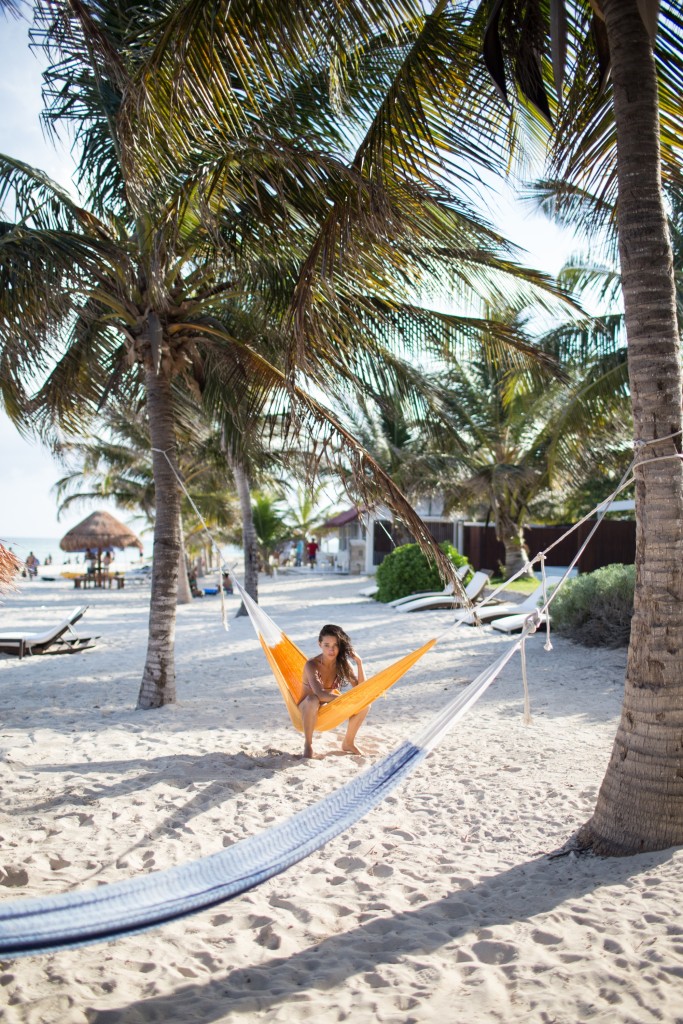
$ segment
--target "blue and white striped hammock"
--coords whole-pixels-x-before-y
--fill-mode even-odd
[[[249,890],[305,858],[367,814],[424,759],[491,684],[536,626],[530,623],[519,638],[432,720],[414,740],[402,742],[395,750],[342,787],[279,824],[223,850],[193,862],[108,885],[47,897],[12,900],[0,903],[0,959],[73,947],[139,932],[213,906]]]

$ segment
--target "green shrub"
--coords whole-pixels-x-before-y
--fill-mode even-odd
[[[436,565],[427,558],[416,543],[396,547],[378,567],[376,573],[376,580],[378,587],[377,600],[385,603],[421,591],[436,591],[444,586]],[[456,567],[467,564],[467,559],[463,556],[448,542],[443,542],[439,546]]]
[[[568,581],[550,605],[553,628],[557,633],[588,646],[620,647],[628,644],[633,606],[635,578],[635,569],[633,565],[613,564]]]

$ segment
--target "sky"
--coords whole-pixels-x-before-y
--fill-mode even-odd
[[[109,510],[125,523],[131,518],[106,502],[77,506],[69,510],[58,521],[56,500],[52,489],[65,470],[38,441],[22,438],[4,412],[0,412],[0,541],[10,542],[14,537],[60,537],[96,508]],[[28,23],[0,15],[0,151],[40,168],[65,187],[69,187],[72,164],[67,145],[57,148],[43,136],[39,118],[41,107],[41,64],[28,47]]]
[[[104,502],[69,510],[58,521],[56,501],[52,489],[64,471],[39,442],[22,438],[4,413],[0,412],[0,541],[16,536],[31,537],[58,537],[96,508],[107,508],[126,521],[126,516]],[[63,186],[69,187],[72,165],[67,146],[56,149],[52,142],[45,139],[40,126],[41,94],[40,63],[28,46],[28,23],[0,15],[0,151],[22,160],[45,171]],[[569,254],[576,246],[568,236],[537,214],[531,215],[513,200],[496,196],[495,215],[505,234],[528,251],[530,265],[552,274],[558,271]]]

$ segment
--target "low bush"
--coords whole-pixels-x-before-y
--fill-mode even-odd
[[[635,578],[635,569],[633,565],[613,564],[567,581],[550,606],[553,628],[557,633],[587,646],[620,647],[628,644],[633,606]]]
[[[378,587],[377,600],[385,603],[421,591],[435,591],[441,589],[444,585],[435,564],[426,557],[417,544],[413,543],[400,546],[394,549],[377,568],[376,579]],[[456,568],[467,563],[467,559],[463,556],[448,542],[443,542],[439,546]]]

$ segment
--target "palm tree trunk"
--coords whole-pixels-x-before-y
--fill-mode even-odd
[[[525,543],[523,527],[515,521],[512,515],[495,507],[495,530],[497,540],[505,546],[505,555],[504,578],[508,579],[524,567],[529,562],[529,553]]]
[[[250,488],[248,476],[241,462],[232,454],[226,450],[226,457],[234,479],[239,499],[242,522],[242,530],[244,557],[244,588],[254,601],[258,601],[258,585],[259,551],[258,540],[253,518]],[[242,602],[237,617],[248,614]]]
[[[636,589],[622,713],[609,764],[592,819],[584,826],[579,838],[599,853],[628,854],[683,844],[683,771],[681,767],[683,724],[683,469],[680,460],[672,457],[681,452],[681,397],[680,342],[677,329],[671,247],[661,191],[657,81],[651,46],[635,0],[601,0],[610,45],[618,144],[618,222],[636,450],[641,457],[636,473]],[[639,442],[662,441],[643,449]],[[668,457],[666,461],[646,462],[656,456]]]
[[[156,504],[148,643],[146,662],[136,707],[144,709],[154,708],[175,702],[176,696],[174,649],[177,588],[180,548],[180,492],[176,477],[164,454],[166,452],[176,472],[173,412],[170,382],[164,375],[150,368],[146,370],[147,406],[152,449]]]

